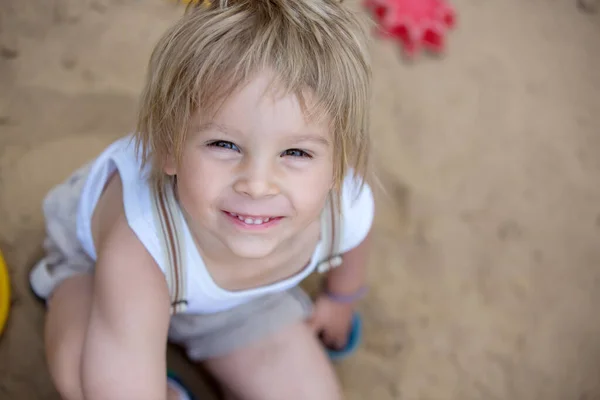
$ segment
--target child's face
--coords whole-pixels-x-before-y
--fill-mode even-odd
[[[333,184],[333,146],[327,122],[317,123],[307,121],[295,95],[274,96],[265,91],[272,75],[263,73],[230,97],[210,123],[196,121],[184,150],[181,165],[177,168],[167,168],[167,173],[177,173],[180,201],[194,222],[196,230],[219,241],[235,255],[246,258],[262,258],[273,252],[281,243],[292,238],[319,218],[328,193]]]

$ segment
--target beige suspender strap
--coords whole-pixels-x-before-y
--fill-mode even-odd
[[[324,273],[341,265],[342,261],[340,246],[341,246],[341,234],[343,230],[343,219],[334,196],[330,194],[324,209],[321,215],[321,240],[327,245],[323,247],[323,252],[320,256],[320,261],[316,268],[319,273]]]
[[[178,209],[178,204],[175,197],[173,184],[168,184],[164,186],[164,190],[154,190],[153,202],[154,214],[157,224],[160,228],[159,237],[165,256],[165,273],[171,297],[171,315],[184,311],[187,306],[187,286],[184,244],[184,240],[180,237],[180,233],[184,232],[182,228],[183,221]]]
[[[173,184],[166,184],[163,190],[154,190],[153,201],[154,216],[160,229],[158,236],[165,255],[166,276],[171,298],[171,314],[179,313],[187,309],[187,286],[184,244],[179,235],[182,230],[183,221],[179,211],[179,206],[175,196]],[[343,226],[343,220],[334,196],[330,195],[321,216],[321,238],[324,244],[317,269],[321,274],[341,265],[342,261],[340,250],[340,243]]]

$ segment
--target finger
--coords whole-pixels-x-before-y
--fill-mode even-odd
[[[308,319],[307,322],[309,329],[311,329],[317,335],[322,328],[322,323],[318,317],[319,316],[314,315]]]
[[[347,335],[343,334],[345,335],[337,335],[334,341],[334,345],[336,346],[336,349],[341,350],[345,348],[347,344],[348,340]]]
[[[325,346],[330,349],[336,350],[338,349],[335,338],[328,330],[324,330],[321,335],[322,341]]]
[[[327,338],[329,345],[332,349],[340,350],[345,348],[347,341],[347,336],[343,333],[345,332],[329,332],[328,334],[328,338]]]
[[[308,322],[308,326],[316,333],[318,333],[318,331],[322,329],[323,325],[323,318],[322,318],[318,308],[315,308],[312,313],[307,322]]]

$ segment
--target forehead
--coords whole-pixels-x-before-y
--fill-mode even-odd
[[[315,101],[314,96],[308,91],[304,92],[301,99],[295,94],[282,90],[282,85],[278,84],[273,73],[266,71],[258,74],[245,85],[232,93],[222,104],[210,120],[203,123],[212,122],[233,127],[240,131],[257,130],[266,133],[307,133],[325,135],[329,135],[329,119],[312,112]],[[302,105],[301,101],[307,103]]]

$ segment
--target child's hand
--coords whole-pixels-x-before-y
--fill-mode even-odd
[[[325,295],[321,295],[316,300],[312,316],[308,322],[310,326],[328,348],[336,350],[342,349],[346,346],[350,331],[353,317],[354,305],[336,302],[332,300]]]

